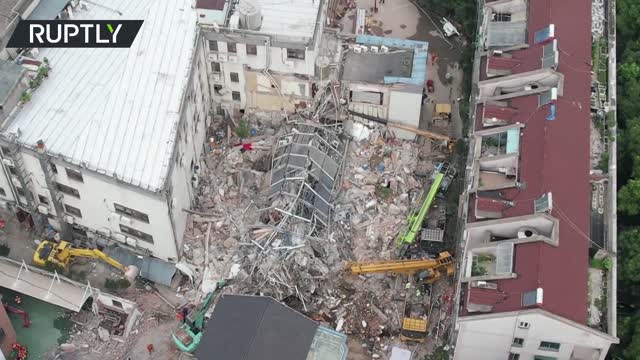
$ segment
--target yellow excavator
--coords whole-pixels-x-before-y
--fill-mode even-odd
[[[440,278],[443,272],[448,276],[454,275],[454,264],[452,255],[446,251],[440,253],[438,257],[434,259],[420,259],[416,260],[412,259],[403,260],[381,261],[355,262],[349,263],[348,267],[352,274],[358,274],[388,272],[409,275],[410,283],[414,283],[413,275],[418,271],[421,284],[432,284]],[[421,316],[412,316],[411,314],[420,313],[420,308],[425,308],[421,302],[405,301],[405,314],[403,318],[400,339],[407,341],[412,341],[421,342],[425,341],[428,328],[428,323],[426,310],[423,310]]]
[[[131,281],[136,278],[139,273],[139,269],[135,266],[126,266],[121,264],[98,249],[83,249],[73,248],[70,243],[63,241],[57,243],[46,240],[42,240],[40,243],[33,256],[33,262],[38,266],[45,267],[49,264],[68,270],[75,257],[79,257],[95,259],[99,259],[118,269],[124,273],[125,277]]]

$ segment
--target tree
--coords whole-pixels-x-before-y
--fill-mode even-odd
[[[618,236],[618,272],[619,280],[623,286],[631,286],[640,284],[640,226],[623,230]]]
[[[618,211],[624,214],[629,215],[636,215],[640,214],[640,179],[632,179],[618,191]]]

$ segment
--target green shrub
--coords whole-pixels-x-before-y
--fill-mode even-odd
[[[236,135],[240,137],[241,139],[245,139],[249,137],[249,133],[250,133],[249,127],[246,121],[245,120],[241,120],[235,130]]]

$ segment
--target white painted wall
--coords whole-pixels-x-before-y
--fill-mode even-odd
[[[228,2],[226,2],[223,11],[218,10],[202,9],[196,7],[196,12],[198,16],[198,23],[210,25],[216,24],[220,25],[224,24],[225,19],[228,8]]]
[[[313,77],[315,73],[315,63],[317,51],[317,41],[315,48],[305,50],[305,60],[287,59],[287,49],[271,46],[267,55],[267,45],[256,45],[256,55],[247,54],[246,44],[236,42],[236,53],[228,53],[227,42],[217,41],[218,52],[209,52],[207,68],[209,72],[212,85],[211,90],[213,95],[213,84],[220,84],[232,91],[240,91],[241,98],[240,102],[233,101],[231,92],[221,96],[214,96],[215,101],[231,104],[235,103],[241,108],[247,107],[247,92],[244,72],[245,66],[253,70],[264,70],[267,66],[267,58],[269,62],[269,70],[274,73],[307,75]],[[299,94],[299,86],[306,86],[306,96],[311,96],[309,81],[301,80],[297,81],[289,80],[286,86],[286,93],[290,93],[291,89],[295,89],[296,94]],[[220,62],[221,72],[219,81],[214,79],[210,62]],[[225,54],[233,60],[222,61],[216,60],[218,54]],[[232,82],[230,77],[232,72],[239,74],[239,82]]]
[[[420,120],[422,104],[422,94],[418,93],[406,92],[391,90],[389,96],[389,120],[395,122],[405,124],[414,127],[418,129]],[[397,137],[408,140],[415,140],[415,133],[398,129],[393,129]]]
[[[455,360],[480,359],[507,359],[510,352],[521,354],[520,360],[532,360],[535,355],[549,356],[561,360],[578,359],[572,356],[575,346],[582,346],[601,350],[599,359],[603,360],[612,342],[607,335],[566,320],[561,320],[544,312],[538,310],[526,312],[475,316],[459,318],[459,331],[454,356]],[[548,351],[539,349],[541,341],[557,342],[561,344],[559,351]],[[514,337],[524,338],[523,347],[512,346]],[[530,324],[529,329],[523,329],[518,326],[520,322],[526,322]]]

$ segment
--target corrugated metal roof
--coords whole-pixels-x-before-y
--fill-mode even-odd
[[[151,0],[98,0],[99,5],[88,3],[88,10],[75,9],[74,19],[145,19],[131,49],[85,48],[61,48],[41,49],[40,57],[47,57],[52,68],[48,77],[33,95],[32,100],[22,108],[4,133],[21,133],[18,141],[28,146],[34,146],[38,140],[43,140],[49,152],[56,154],[68,161],[137,186],[154,191],[162,189],[167,176],[176,136],[182,98],[187,82],[194,50],[196,30],[196,14],[189,0],[166,0],[158,2]]]

